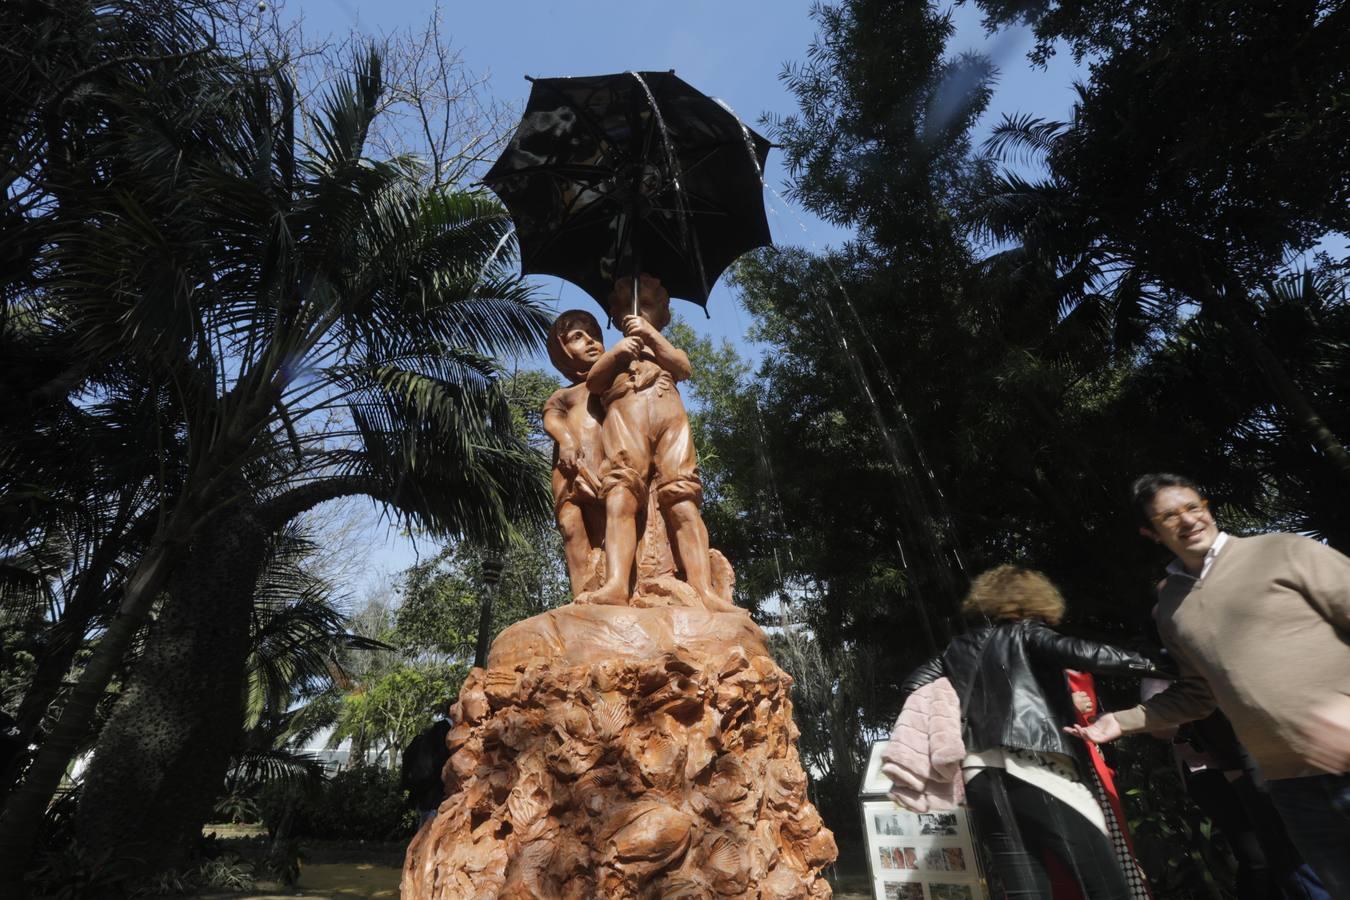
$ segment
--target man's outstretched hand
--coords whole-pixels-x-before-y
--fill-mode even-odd
[[[1095,722],[1087,726],[1072,725],[1064,728],[1065,732],[1096,744],[1108,743],[1121,737],[1123,732],[1113,713],[1108,712],[1101,715]]]

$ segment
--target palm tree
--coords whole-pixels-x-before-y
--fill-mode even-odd
[[[245,674],[242,729],[229,759],[227,784],[253,786],[273,781],[297,782],[311,787],[322,768],[312,756],[289,749],[297,736],[314,726],[313,717],[305,714],[310,703],[351,684],[349,661],[357,655],[393,649],[379,641],[350,631],[336,586],[309,568],[315,544],[293,525],[275,538],[268,562],[253,598]],[[221,784],[212,785],[205,772],[199,781],[219,792]]]
[[[148,639],[146,672],[153,646],[169,649],[169,633],[200,639],[203,622],[222,629],[225,646],[240,648],[268,537],[303,512],[331,498],[365,494],[438,533],[498,538],[513,518],[547,515],[540,460],[511,433],[509,412],[496,385],[492,356],[532,352],[543,337],[547,319],[510,268],[510,226],[505,213],[481,195],[425,190],[414,158],[369,159],[364,147],[381,91],[380,56],[373,51],[357,61],[353,77],[330,88],[313,115],[303,115],[283,64],[250,70],[214,51],[203,24],[157,0],[126,1],[111,10],[84,5],[81,36],[96,45],[100,68],[74,77],[95,80],[104,91],[70,93],[75,102],[113,106],[76,148],[88,164],[49,173],[62,202],[47,213],[34,265],[43,298],[58,310],[61,330],[80,351],[73,383],[96,399],[103,397],[102,373],[115,370],[151,390],[172,448],[133,447],[158,462],[139,548],[112,592],[116,605],[53,726],[0,820],[0,885],[16,885],[43,809],[88,729],[97,703],[165,589],[169,600]],[[117,16],[129,8],[142,18],[173,15],[174,26],[151,63],[96,43],[126,35],[118,28],[92,29],[90,21]],[[156,686],[143,678],[120,699],[112,734],[138,720],[137,704],[154,702]],[[222,696],[239,696],[238,668],[220,673]],[[314,141],[298,137],[302,117]]]
[[[995,261],[1018,260],[1022,265],[1048,272],[1059,286],[1062,312],[1084,309],[1109,332],[1143,337],[1149,328],[1191,303],[1228,329],[1261,375],[1286,420],[1318,448],[1345,484],[1350,484],[1350,453],[1253,324],[1259,317],[1259,304],[1253,295],[1252,276],[1233,261],[1236,250],[1188,225],[1159,216],[1143,222],[1135,198],[1125,191],[1098,192],[1076,174],[1099,169],[1091,156],[1098,148],[1084,125],[1049,121],[1031,116],[1005,117],[987,142],[988,150],[1006,159],[1021,152],[1045,163],[1046,176],[1028,179],[1006,169],[990,176],[974,215],[979,226],[995,240],[1017,243]],[[1278,273],[1263,272],[1256,286],[1275,282]],[[1080,108],[1090,100],[1080,87]]]

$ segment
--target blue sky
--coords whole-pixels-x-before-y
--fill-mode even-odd
[[[724,101],[753,127],[763,113],[789,114],[796,108],[779,76],[785,62],[804,59],[815,30],[808,0],[683,0],[661,3],[644,0],[517,0],[508,2],[449,0],[442,3],[443,32],[471,71],[488,77],[488,89],[498,99],[521,106],[529,90],[524,75],[540,77],[672,69],[693,86]],[[1063,120],[1072,108],[1071,84],[1077,72],[1067,54],[1056,55],[1045,70],[1032,67],[1025,58],[1033,39],[1023,28],[986,36],[972,5],[953,7],[957,31],[951,51],[978,50],[988,54],[1000,70],[999,83],[977,139],[1005,113],[1029,113]],[[302,16],[307,36],[344,36],[353,29],[372,36],[426,25],[435,0],[292,0],[284,6],[284,17]],[[372,506],[360,505],[370,515],[362,539],[370,554],[365,584],[353,587],[358,595],[413,561],[416,551],[411,541],[380,521]],[[844,241],[848,234],[788,205],[771,191],[765,191],[770,225],[776,243],[820,249]],[[744,340],[749,320],[725,285],[716,286],[709,303],[709,320],[693,305],[679,311],[695,329],[716,339],[728,339],[752,357],[757,351]],[[561,309],[592,306],[589,296],[555,278],[540,278],[540,291]],[[786,176],[777,153],[771,153],[765,179],[782,193]],[[422,541],[423,553],[434,550]]]

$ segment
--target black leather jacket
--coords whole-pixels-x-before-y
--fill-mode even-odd
[[[943,653],[918,667],[902,685],[903,700],[913,691],[945,675],[961,699],[963,740],[969,753],[1007,746],[1077,756],[1080,742],[1060,729],[1076,720],[1064,672],[1066,668],[1106,675],[1164,675],[1153,661],[1139,654],[1095,642],[1060,635],[1036,619],[978,627],[954,639]]]

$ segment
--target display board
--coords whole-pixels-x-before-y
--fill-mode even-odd
[[[910,812],[888,798],[890,783],[880,771],[880,752],[884,742],[873,745],[860,796],[870,870],[875,900],[985,900],[986,894],[977,859],[969,820],[965,810],[925,813]]]

